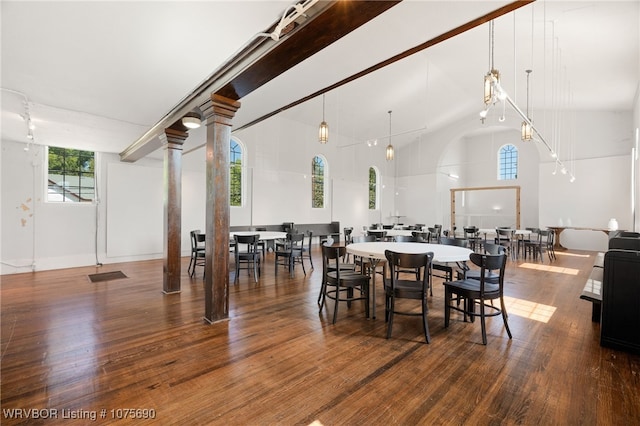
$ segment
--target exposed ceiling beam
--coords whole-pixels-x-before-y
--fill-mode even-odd
[[[233,131],[239,131],[248,128],[282,112],[306,102],[314,98],[351,82],[419,52],[488,22],[522,7],[534,2],[536,0],[519,0],[508,4],[482,16],[459,26],[427,41],[367,68],[342,80],[299,99],[291,103],[266,114],[240,127],[234,129]]]
[[[308,58],[400,2],[402,0],[384,1],[333,1],[319,1],[306,11],[303,17],[293,23],[288,32],[277,41],[267,36],[277,27],[279,22],[274,23],[269,32],[259,35],[250,41],[235,55],[182,100],[155,125],[137,140],[120,153],[121,161],[134,162],[153,152],[162,145],[158,136],[167,128],[172,126],[188,112],[202,105],[215,93],[237,101],[287,70]]]

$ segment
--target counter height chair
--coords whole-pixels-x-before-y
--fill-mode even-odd
[[[304,236],[304,234],[297,234],[288,233],[283,245],[280,246],[276,246],[275,255],[275,272],[277,276],[278,266],[287,266],[288,269],[291,276],[293,276],[295,263],[300,263],[302,266],[304,274],[306,275],[306,271],[302,259]]]
[[[191,251],[191,255],[190,262],[188,268],[189,277],[193,277],[195,274],[195,270],[196,266],[201,266],[204,270],[205,262],[205,248],[204,244],[205,240],[205,235],[199,230],[190,230]]]
[[[483,344],[487,345],[486,328],[486,317],[501,315],[509,338],[512,338],[507,319],[507,315],[503,299],[504,275],[507,256],[505,253],[494,255],[471,253],[470,258],[471,262],[480,268],[480,280],[472,279],[466,279],[444,282],[445,292],[445,328],[449,327],[451,310],[455,310],[463,313],[465,323],[468,315],[472,322],[476,316],[480,316]],[[497,272],[498,276],[498,283],[492,283],[485,278],[489,271]],[[500,298],[500,308],[486,302]],[[476,312],[476,305],[479,305],[480,313]],[[464,302],[460,308],[460,301]]]
[[[334,309],[332,323],[336,324],[338,313],[338,307],[341,302],[346,302],[349,309],[353,301],[363,300],[365,305],[365,315],[369,318],[369,293],[370,289],[369,285],[371,277],[366,274],[353,271],[346,271],[341,268],[341,260],[344,256],[346,252],[346,247],[329,245],[328,242],[321,246],[323,258],[323,270],[322,287],[323,295],[321,299],[320,310],[321,312],[327,298],[334,300]]]
[[[434,256],[433,252],[418,254],[399,253],[389,250],[385,250],[385,256],[390,268],[390,276],[384,280],[385,300],[385,320],[387,323],[387,339],[391,338],[394,316],[394,314],[407,315],[414,316],[418,315],[422,317],[423,332],[427,343],[431,342],[427,320],[428,309],[427,302],[427,293],[430,286],[430,266]],[[396,299],[412,299],[421,301],[421,312],[417,313],[413,310],[397,310],[396,305]],[[417,274],[410,279],[400,279],[401,275],[396,272],[400,269],[405,270],[418,270]]]
[[[234,248],[235,267],[236,271],[234,281],[236,284],[241,270],[246,268],[248,273],[253,269],[254,277],[254,281],[258,283],[258,277],[261,271],[261,254],[259,248],[259,234],[253,235],[234,235],[234,239],[235,243]]]

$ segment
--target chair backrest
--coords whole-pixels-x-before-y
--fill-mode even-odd
[[[236,253],[240,253],[240,245],[246,245],[247,248],[246,253],[258,253],[258,246],[259,236],[258,234],[248,235],[238,235],[234,235],[235,244],[234,249]]]
[[[349,244],[353,241],[352,240],[353,227],[345,227],[343,231],[344,232],[345,240],[345,244]]]
[[[440,243],[444,245],[456,246],[461,247],[468,248],[469,244],[468,240],[464,238],[452,238],[444,237],[440,239]]]
[[[294,249],[298,248],[298,249],[302,248],[305,236],[303,233],[288,233],[287,235],[287,239],[290,243],[289,246]]]
[[[397,272],[401,269],[405,270],[419,268],[420,272],[416,275],[412,274],[410,275],[416,277],[420,277],[420,282],[422,283],[421,290],[423,293],[427,291],[429,284],[429,272],[434,254],[433,252],[420,253],[416,254],[412,253],[400,253],[389,250],[385,250],[385,256],[388,262],[390,269],[390,276],[391,288],[394,289],[399,275]]]
[[[191,230],[190,233],[191,247],[192,251],[196,250],[197,246],[197,234],[201,233],[200,232],[200,230]]]
[[[504,274],[506,263],[507,255],[504,253],[494,255],[488,254],[470,253],[470,261],[481,269],[479,276],[480,278],[480,289],[481,297],[483,297],[487,291],[493,293],[496,295],[502,295],[504,282]],[[487,288],[485,284],[485,278],[489,276],[492,271],[498,271],[498,287],[494,289],[491,287]],[[486,284],[495,285],[495,281]]]
[[[463,227],[464,237],[467,238],[473,238],[477,237],[478,233],[479,232],[477,227],[473,226],[469,226],[467,227]]]
[[[346,255],[346,246],[333,246],[329,244],[330,239],[321,246],[322,251],[323,263],[323,281],[340,281],[340,262],[342,258]],[[331,279],[326,275],[330,271],[335,271],[336,274],[335,278]]]
[[[416,242],[427,243],[429,242],[430,238],[430,232],[414,231],[413,230],[412,235],[416,240]]]
[[[378,230],[369,230],[368,233],[368,235],[370,235],[374,236],[377,241],[380,241],[385,239],[387,232],[383,230],[382,231]]]
[[[267,231],[267,228],[265,227],[255,227],[254,230],[257,231]]]
[[[417,241],[416,237],[412,236],[400,235],[398,235],[394,237],[394,241],[397,242],[417,242]]]
[[[504,246],[496,244],[486,243],[483,246],[486,254],[496,255],[498,254],[502,254],[506,253],[506,249]]]
[[[352,239],[352,243],[368,242],[372,242],[376,241],[376,237],[372,235],[366,235],[364,236],[354,236]]]
[[[513,230],[514,229],[509,228],[500,227],[496,228],[496,233],[499,238],[505,240],[510,240],[512,236]]]
[[[307,237],[307,249],[310,254],[312,247],[313,230],[307,230],[305,233],[306,239]]]

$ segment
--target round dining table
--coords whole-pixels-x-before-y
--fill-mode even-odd
[[[270,231],[233,231],[235,232],[230,232],[230,236],[233,240],[234,235],[244,236],[249,235],[259,235],[258,239],[264,241],[269,240],[282,239],[286,239],[287,234],[286,232]]]
[[[434,253],[433,261],[438,263],[465,262],[469,260],[472,250],[461,247],[442,244],[436,244],[409,242],[361,242],[359,243],[353,243],[346,246],[347,252],[353,255],[369,259],[373,273],[373,278],[372,283],[373,287],[372,296],[372,315],[375,320],[376,316],[376,275],[375,270],[379,262],[386,259],[384,251],[389,250],[401,253],[416,254],[431,252]]]

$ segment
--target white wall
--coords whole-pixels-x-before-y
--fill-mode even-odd
[[[257,225],[292,221],[300,223],[340,221],[341,226],[352,226],[357,229],[374,222],[392,223],[394,214],[402,215],[401,222],[450,225],[449,211],[450,188],[466,186],[493,186],[497,184],[494,159],[499,145],[514,140],[521,151],[521,171],[517,184],[521,185],[522,226],[553,226],[562,218],[577,227],[604,227],[610,217],[617,217],[621,228],[628,229],[632,226],[630,156],[639,107],[637,100],[634,112],[576,111],[574,162],[576,181],[571,184],[559,174],[551,175],[553,163],[539,144],[523,145],[517,137],[513,120],[506,121],[512,131],[473,132],[479,127],[477,117],[467,117],[441,131],[417,138],[411,145],[396,148],[396,160],[387,163],[384,158],[384,146],[368,147],[362,142],[332,133],[328,144],[322,145],[316,141],[317,129],[277,117],[234,134],[247,147],[247,205],[231,209],[231,225]],[[45,188],[44,147],[33,146],[27,152],[23,143],[2,140],[1,163],[1,274],[162,257],[162,160],[145,159],[133,164],[121,164],[117,154],[99,153],[97,165],[99,203],[84,205],[56,204],[43,202]],[[203,148],[183,155],[183,255],[189,252],[188,230],[204,228],[205,201],[204,152]],[[310,184],[311,158],[319,154],[328,159],[328,203],[324,209],[310,209]],[[367,208],[368,168],[375,165],[381,173],[380,210],[371,211]],[[565,246],[581,249],[602,249],[605,236],[596,232],[585,235],[563,235]],[[460,175],[456,182],[445,175],[450,172]]]

